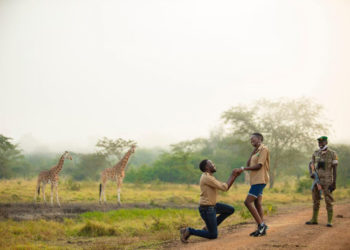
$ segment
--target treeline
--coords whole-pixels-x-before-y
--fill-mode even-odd
[[[325,123],[321,115],[322,107],[306,99],[271,101],[261,100],[247,106],[235,106],[223,113],[222,117],[223,123],[222,128],[212,132],[208,138],[200,138],[171,145],[169,150],[137,148],[135,153],[131,158],[127,167],[125,181],[143,183],[157,181],[177,183],[197,183],[200,175],[198,165],[201,160],[207,158],[213,160],[218,169],[216,175],[220,180],[225,181],[233,169],[245,165],[252,149],[249,140],[249,135],[253,132],[261,132],[265,138],[264,142],[270,149],[271,155],[270,178],[271,176],[270,188],[274,185],[276,179],[285,176],[294,176],[298,178],[307,175],[307,167],[313,152],[317,147],[316,138],[321,135],[327,135],[330,126]],[[96,153],[86,154],[70,152],[73,158],[72,162],[66,160],[61,174],[75,180],[98,180],[103,169],[114,165],[135,142],[130,140],[102,138],[96,143]],[[0,135],[0,178],[13,178],[18,177],[31,178],[36,176],[39,172],[57,164],[60,154],[50,154],[46,153],[23,155],[18,145],[14,144],[12,140],[4,135]],[[338,186],[350,185],[350,145],[338,144],[330,144],[333,149],[339,154],[338,181]],[[243,181],[242,175],[237,181]]]

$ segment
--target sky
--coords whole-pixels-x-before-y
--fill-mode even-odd
[[[221,114],[232,106],[251,103],[262,98],[271,99],[307,97],[325,106],[325,120],[333,125],[330,139],[334,142],[350,142],[349,122],[350,64],[350,1],[294,0],[239,1],[233,0],[124,0],[0,0],[0,134],[10,137],[26,151],[57,150],[92,151],[99,137],[134,139],[143,147],[166,146],[180,141],[209,136],[210,132],[222,123]]]

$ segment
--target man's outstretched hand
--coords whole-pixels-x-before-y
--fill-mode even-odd
[[[244,171],[242,169],[238,168],[237,168],[232,171],[232,175],[237,176],[238,176]]]

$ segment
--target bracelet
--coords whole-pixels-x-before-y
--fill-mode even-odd
[[[244,167],[242,165],[241,167],[242,171],[244,171]]]

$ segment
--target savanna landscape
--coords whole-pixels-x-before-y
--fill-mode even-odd
[[[203,227],[203,222],[200,217],[197,210],[199,195],[199,186],[192,184],[170,184],[158,182],[147,184],[125,184],[122,193],[122,205],[117,205],[115,183],[109,183],[106,190],[108,202],[99,206],[98,199],[98,182],[86,181],[75,182],[62,178],[60,187],[61,207],[43,203],[42,197],[34,204],[35,180],[22,179],[4,180],[0,181],[0,191],[1,199],[0,210],[1,246],[5,249],[153,249],[185,247],[179,240],[179,229],[184,226]],[[274,188],[266,190],[264,198],[264,209],[267,217],[274,216],[288,212],[293,208],[293,213],[302,210],[311,216],[311,196],[309,190],[305,189],[301,192],[297,192],[298,187],[296,181],[278,182]],[[248,226],[255,227],[249,211],[242,205],[250,185],[236,184],[226,193],[221,193],[218,201],[233,205],[237,211],[230,217],[219,228],[220,235],[228,235],[234,231]],[[348,204],[350,195],[350,189],[341,188],[334,193],[338,204]],[[209,241],[192,238],[192,243],[208,242]]]
[[[248,1],[230,0],[125,0],[0,0],[0,250],[65,249],[70,250],[103,249],[196,249],[200,250],[263,249],[350,249],[350,97],[350,0],[252,0]],[[314,197],[323,194],[320,211],[313,207],[311,185],[316,186]],[[216,232],[215,209],[225,219]],[[222,191],[231,186],[227,192],[218,191],[218,198],[210,183]],[[215,201],[228,204],[214,207]],[[208,183],[199,183],[202,176]]]

